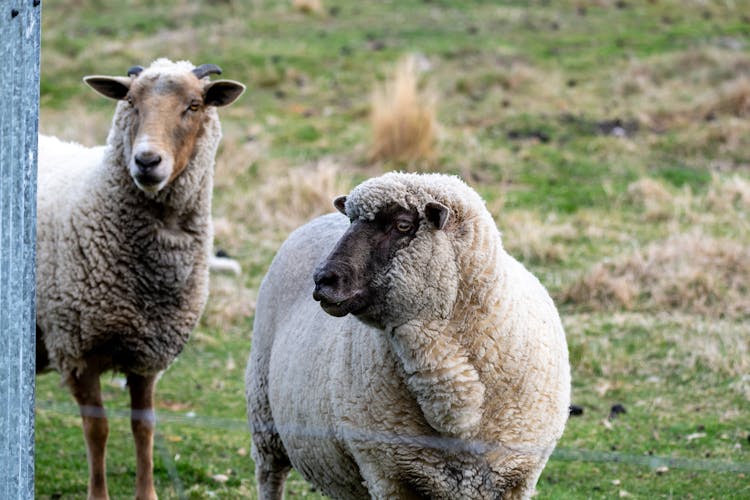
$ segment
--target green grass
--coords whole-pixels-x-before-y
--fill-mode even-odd
[[[128,67],[163,56],[222,66],[225,77],[245,82],[249,89],[239,102],[221,112],[225,136],[218,158],[214,208],[217,245],[239,259],[243,276],[214,276],[207,311],[186,349],[159,382],[155,475],[160,498],[255,498],[255,482],[245,419],[243,375],[250,344],[255,293],[269,263],[288,231],[329,206],[327,190],[319,203],[308,193],[291,191],[288,178],[310,177],[311,185],[326,188],[311,166],[324,158],[335,163],[339,185],[348,187],[388,169],[429,170],[460,174],[484,196],[503,233],[505,246],[537,275],[559,302],[569,341],[573,374],[573,399],[585,413],[571,418],[563,438],[538,483],[539,498],[750,498],[750,356],[746,317],[703,316],[675,309],[654,312],[645,295],[628,311],[559,299],[595,265],[694,229],[750,246],[750,204],[740,190],[750,178],[750,110],[728,110],[718,105],[724,85],[750,75],[750,6],[749,2],[605,1],[471,1],[423,0],[351,2],[323,0],[324,13],[309,15],[293,10],[290,1],[130,1],[62,0],[44,4],[42,33],[41,130],[88,144],[103,143],[114,106],[85,87],[80,78],[88,74],[124,74]],[[366,158],[369,144],[368,105],[373,85],[386,79],[398,59],[413,52],[430,62],[423,79],[437,92],[440,139],[433,163],[371,165]],[[85,495],[87,475],[84,444],[75,404],[55,373],[37,377],[36,488],[37,498],[79,498]],[[111,420],[108,453],[109,486],[113,499],[133,496],[135,463],[127,413],[128,401],[117,374],[102,379]],[[273,198],[275,189],[298,211],[266,214],[257,208]],[[288,497],[319,496],[295,473],[287,483]],[[658,192],[633,193],[634,182],[647,177],[660,185]],[[628,412],[610,420],[610,407],[621,403]],[[725,186],[737,175],[737,193]]]

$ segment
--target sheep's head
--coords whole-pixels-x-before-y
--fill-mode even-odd
[[[207,76],[213,73],[220,74],[221,70],[212,64],[195,67],[186,62],[172,63],[161,58],[147,69],[137,66],[130,69],[127,77],[105,76],[87,76],[83,80],[101,95],[112,99],[126,101],[132,109],[129,134],[131,146],[128,170],[136,185],[144,191],[154,193],[159,191],[180,175],[194,155],[196,143],[204,131],[203,123],[210,118],[209,108],[229,105],[243,93],[245,87],[238,82],[227,80],[210,81]]]
[[[446,205],[421,193],[416,196],[389,197],[383,195],[392,187],[390,182],[373,185],[379,179],[372,179],[365,189],[355,188],[349,198],[343,196],[335,199],[334,206],[350,218],[351,224],[332,251],[314,273],[315,289],[313,296],[326,312],[334,316],[344,316],[350,312],[366,323],[381,328],[393,327],[415,319],[448,319],[456,299],[458,278],[452,236],[456,228],[451,222],[451,209]],[[377,206],[371,203],[370,196],[377,198]]]

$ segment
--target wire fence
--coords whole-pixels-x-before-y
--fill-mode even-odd
[[[750,462],[739,462],[705,458],[683,458],[653,455],[644,455],[614,451],[604,451],[559,447],[551,455],[550,461],[602,463],[631,465],[656,470],[665,467],[675,470],[684,470],[717,473],[741,473],[750,474]],[[243,419],[197,415],[191,412],[184,414],[169,412],[159,412],[156,417],[157,425],[154,448],[162,459],[178,498],[186,498],[185,490],[166,440],[158,431],[158,423],[173,424],[225,431],[240,431],[249,432],[248,423]],[[73,416],[79,414],[78,406],[72,403],[52,402],[41,402],[37,402],[37,411]],[[359,440],[367,440],[376,442],[391,443],[404,438],[386,433],[349,429],[349,436]],[[416,438],[419,445],[437,449],[450,449],[455,451],[455,440],[425,436]],[[330,431],[319,430],[307,427],[296,429],[284,429],[320,438],[332,437]],[[130,410],[120,409],[107,409],[107,417],[113,419],[131,419]],[[464,451],[469,451],[473,448],[481,449],[481,444],[471,443]]]

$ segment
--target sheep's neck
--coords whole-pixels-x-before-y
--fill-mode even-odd
[[[503,296],[503,289],[506,283],[502,259],[505,254],[499,232],[488,213],[486,219],[470,226],[461,239],[456,242],[455,254],[457,259],[460,280],[457,299],[452,311],[450,324],[451,336],[459,340],[465,339],[468,333],[473,337],[483,320],[492,319]]]
[[[122,214],[127,210],[127,219],[134,221],[140,221],[140,225],[151,225],[155,228],[161,229],[176,233],[181,231],[193,235],[197,234],[210,216],[211,200],[211,188],[210,184],[190,193],[180,192],[177,182],[179,178],[155,195],[146,194],[137,187],[130,176],[125,172],[120,171],[118,175],[112,175],[111,196],[107,198],[106,202],[114,213]]]
[[[473,224],[457,244],[455,249],[460,277],[458,293],[451,317],[435,319],[416,319],[392,329],[391,344],[403,367],[407,385],[415,396],[428,423],[442,433],[463,438],[472,437],[478,430],[484,404],[485,386],[481,379],[482,339],[494,338],[496,313],[504,284],[501,262],[503,252],[499,233],[493,223],[484,220],[484,224]]]
[[[514,326],[513,315],[517,293],[509,288],[509,256],[502,247],[500,235],[493,223],[485,224],[484,231],[476,231],[472,248],[484,248],[481,252],[466,251],[456,254],[464,257],[460,265],[461,282],[459,295],[454,307],[450,320],[444,333],[460,344],[470,363],[478,372],[482,381],[493,380],[492,387],[497,389],[497,377],[503,377],[502,372],[508,354],[520,349],[525,340],[509,334]]]

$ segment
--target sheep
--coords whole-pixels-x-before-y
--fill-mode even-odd
[[[571,383],[566,338],[555,305],[539,281],[503,249],[500,234],[481,197],[457,177],[440,174],[389,173],[360,184],[349,195],[337,198],[333,204],[342,213],[322,216],[294,231],[277,253],[260,287],[246,376],[246,399],[259,499],[281,499],[285,478],[291,467],[327,495],[336,498],[529,498],[542,471],[567,422]]]
[[[216,65],[202,65],[158,59],[147,68],[133,66],[126,77],[88,76],[83,80],[102,96],[119,100],[105,146],[90,148],[41,135],[39,143],[36,303],[37,307],[37,374],[50,369],[58,370],[80,407],[89,466],[88,498],[108,499],[105,464],[108,425],[100,391],[100,374],[111,369],[126,374],[131,401],[131,424],[136,450],[136,499],[155,499],[152,466],[154,413],[153,394],[157,378],[180,353],[205,306],[208,292],[208,263],[213,234],[210,216],[214,162],[221,131],[216,107],[230,105],[245,90],[242,84],[228,80],[209,81],[208,75],[222,72]]]

